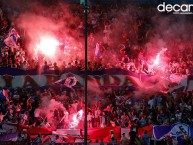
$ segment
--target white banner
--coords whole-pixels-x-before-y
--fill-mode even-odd
[[[125,135],[129,140],[130,138],[129,134],[130,130],[129,128],[121,128],[121,136],[124,132],[125,134]]]

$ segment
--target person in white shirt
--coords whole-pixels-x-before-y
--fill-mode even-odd
[[[94,119],[95,127],[99,127],[100,122],[100,118],[101,110],[99,108],[98,106],[94,112]]]
[[[28,66],[27,61],[24,61],[21,66],[22,71],[23,70],[27,70],[28,68]]]
[[[150,109],[152,109],[154,105],[154,100],[152,96],[148,102],[149,108]]]
[[[88,112],[87,119],[88,124],[88,128],[92,128],[92,120],[94,117],[91,112]]]
[[[110,28],[110,25],[106,25],[104,31],[103,32],[104,34],[107,38],[107,40],[110,40],[112,32]]]
[[[100,117],[100,127],[104,128],[105,126],[106,128],[106,115],[104,111],[103,111],[101,116]]]

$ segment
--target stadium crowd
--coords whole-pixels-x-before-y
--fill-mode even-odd
[[[192,126],[193,121],[192,112],[193,98],[193,94],[191,91],[187,92],[179,91],[171,93],[164,94],[160,93],[150,96],[146,95],[145,94],[139,97],[135,96],[134,92],[126,88],[124,89],[116,90],[112,90],[107,92],[98,100],[89,105],[88,113],[87,117],[88,121],[88,128],[101,127],[119,126],[122,128],[127,128],[131,129],[136,132],[135,141],[139,140],[143,142],[143,136],[137,136],[137,130],[142,127],[153,124],[160,125],[170,125],[177,122],[184,123]],[[11,89],[7,89],[9,96],[9,100],[1,100],[0,108],[1,124],[1,129],[4,124],[9,124],[9,123],[25,125],[33,127],[46,127],[69,128],[69,120],[65,118],[62,123],[60,120],[67,114],[59,109],[54,109],[54,116],[53,120],[58,120],[54,122],[48,122],[45,114],[41,114],[36,117],[34,111],[38,108],[41,103],[41,98],[44,96],[48,97],[62,103],[66,109],[68,115],[76,113],[83,108],[81,98],[83,92],[79,90],[77,93],[78,96],[74,96],[72,92],[62,92],[51,89],[40,90],[34,91],[30,91],[23,88],[17,89]]]
[[[113,89],[104,92],[100,99],[89,105],[88,115],[87,116],[89,128],[97,127],[120,126],[123,128],[130,128],[130,143],[139,145],[142,144],[148,145],[150,137],[146,131],[143,136],[137,136],[137,129],[151,124],[162,125],[169,125],[178,122],[184,123],[193,126],[193,112],[192,108],[193,102],[193,92],[176,91],[171,93],[164,94],[160,92],[150,96],[144,93],[141,97],[136,97],[133,91],[126,87],[121,89]],[[133,12],[132,6],[128,5],[119,16],[125,20],[123,24],[116,27],[125,27],[124,31],[117,32],[113,29],[118,22],[116,15],[119,11],[118,8],[111,6],[107,9],[101,6],[97,6],[90,9],[89,16],[89,35],[88,39],[89,49],[94,50],[97,44],[100,50],[100,55],[94,51],[89,52],[90,56],[88,65],[89,71],[95,71],[110,68],[120,68],[137,73],[142,72],[146,74],[153,74],[148,70],[145,44],[155,32],[151,32],[154,26],[149,19],[150,15],[155,15],[152,8],[141,9],[142,12],[136,13],[133,15],[125,15],[127,9],[132,10],[128,14]],[[83,102],[83,91],[80,90],[75,93],[73,91],[55,90],[51,88],[43,90],[32,90],[24,88],[0,88],[8,93],[8,100],[1,100],[0,109],[0,124],[2,129],[3,124],[10,123],[26,125],[34,127],[40,126],[45,127],[55,127],[68,128],[68,120],[63,120],[62,124],[59,122],[54,123],[48,121],[44,115],[36,117],[34,111],[38,108],[41,103],[43,95],[62,103],[69,115],[77,112],[84,107]],[[23,31],[18,29],[8,18],[9,14],[16,18],[18,13],[16,9],[6,8],[0,9],[0,44],[1,52],[0,61],[1,67],[7,67],[25,70],[37,69],[41,66],[44,72],[50,71],[49,65],[45,62],[42,66],[37,60],[31,60],[26,56],[28,55],[25,48],[25,36]],[[165,71],[169,73],[175,73],[189,75],[193,66],[193,49],[188,43],[173,54],[166,54],[172,58],[168,63],[167,67]],[[74,67],[84,71],[84,64],[82,60],[73,60],[61,67],[52,61],[54,69],[58,75],[62,68]],[[71,8],[75,16],[79,17],[83,17],[80,6],[74,4]],[[64,111],[61,114],[60,110],[55,110],[55,120],[61,120],[64,115]],[[62,14],[57,11],[53,11],[53,18],[56,22],[58,19],[62,19]],[[172,40],[173,44],[168,39],[168,47],[174,47],[178,48],[179,40]],[[106,63],[110,54],[114,54],[117,51],[117,55],[112,56],[115,61],[112,63]],[[76,31],[80,33],[84,31],[83,21],[81,21]],[[13,47],[7,47],[6,41],[11,36],[15,42],[11,42]],[[96,39],[95,34],[101,32],[103,37],[99,44]],[[121,140],[123,144],[128,144],[128,140],[124,134]],[[184,145],[192,143],[190,138],[184,138]],[[41,143],[41,135],[36,138],[37,143]],[[168,144],[172,144],[171,138],[167,138]],[[22,138],[20,133],[18,141],[28,138]],[[112,39],[118,35],[120,40]],[[143,11],[146,11],[145,16]],[[58,137],[55,138],[55,142],[58,138]],[[92,60],[93,55],[95,59]],[[174,58],[175,55],[179,56]]]
[[[139,6],[128,5],[120,10],[116,7],[112,5],[108,6],[110,8],[106,10],[106,5],[104,6],[94,6],[89,9],[88,30],[89,34],[88,38],[89,52],[88,59],[89,57],[88,67],[89,71],[93,71],[110,68],[120,68],[137,73],[142,72],[146,74],[152,74],[153,72],[149,60],[147,44],[148,41],[159,32],[154,32],[156,25],[151,18],[156,16],[165,17],[151,11],[155,11],[151,6],[143,8]],[[6,7],[1,9],[0,25],[1,29],[0,35],[1,47],[1,59],[0,61],[1,67],[8,67],[28,70],[42,68],[59,69],[62,71],[65,68],[69,68],[74,67],[84,71],[84,61],[80,58],[73,57],[69,61],[65,61],[57,67],[57,62],[51,62],[48,64],[48,60],[40,58],[34,58],[37,56],[30,58],[26,48],[27,38],[25,30],[20,29],[10,20],[15,20],[22,11],[8,7]],[[163,54],[169,59],[164,70],[165,72],[172,73],[189,74],[192,68],[193,62],[192,58],[193,50],[191,44],[193,39],[184,40],[177,35],[177,38],[173,37],[170,38],[165,42],[168,50]],[[72,14],[80,20],[75,24],[69,21],[69,29],[76,32],[80,36],[74,36],[77,40],[81,40],[82,35],[84,31],[84,16],[82,12],[83,10],[82,6],[72,4],[69,9]],[[53,7],[49,12],[51,13],[51,18],[55,21],[65,20],[63,12]],[[44,11],[30,10],[35,14],[47,17]],[[66,45],[73,45],[69,38],[65,38],[64,43]],[[176,17],[168,17],[173,24],[176,20]],[[134,8],[139,8],[141,12],[136,12]],[[113,61],[109,61],[109,55],[111,55]],[[136,15],[129,15],[133,13]],[[177,49],[177,51],[172,51]]]

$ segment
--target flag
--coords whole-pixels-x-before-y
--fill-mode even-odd
[[[143,136],[143,135],[146,129],[149,135],[152,135],[152,131],[153,127],[152,125],[147,125],[149,126],[145,126],[138,129],[138,134],[139,136]]]
[[[12,47],[16,47],[17,46],[15,42],[14,41],[13,37],[10,36],[8,37],[4,40],[5,45],[12,48]]]
[[[0,93],[0,99],[4,100],[9,101],[8,93],[4,88]]]
[[[3,90],[3,94],[8,100],[8,93],[4,88]]]
[[[153,136],[155,139],[156,140],[161,140],[167,136],[170,136],[171,137],[178,142],[181,142],[183,139],[185,134],[186,134],[191,137],[192,135],[191,136],[190,126],[185,124],[180,123],[176,123],[176,124],[166,126],[162,125],[154,126],[153,129]]]
[[[78,80],[77,81],[76,77],[73,76],[69,77],[65,78],[67,79],[61,79],[53,83],[57,84],[61,84],[67,87],[71,88],[76,85],[76,84]]]
[[[64,85],[70,88],[76,85],[77,81],[77,79],[73,76],[74,77],[70,77],[66,78],[65,83]]]
[[[11,28],[11,30],[8,37],[4,40],[4,43],[9,47],[18,47],[17,44],[17,39],[21,36],[19,36],[17,31],[13,28],[12,30]]]
[[[162,139],[166,137],[164,136],[169,136],[170,135],[171,127],[171,126],[157,125],[159,126],[154,126],[153,129],[153,135],[156,141],[157,140],[161,140]]]
[[[39,127],[32,127],[25,125],[18,125],[18,132],[21,132],[19,133],[23,132],[24,129],[26,129],[28,134],[33,135],[42,134],[47,135],[52,134],[52,131],[54,131],[54,128]]]
[[[169,80],[170,78],[170,84],[168,86],[168,91],[171,92],[178,90],[183,90],[187,88],[188,88],[188,83],[190,80],[187,75],[172,74],[171,73]]]

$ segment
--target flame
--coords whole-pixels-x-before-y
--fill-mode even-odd
[[[160,54],[159,52],[156,56],[156,58],[154,64],[155,65],[159,65],[160,59]]]
[[[79,110],[78,112],[73,115],[72,120],[73,120],[70,124],[70,128],[75,128],[78,124],[79,122],[82,118],[83,114],[83,110]]]
[[[160,63],[160,55],[164,53],[166,50],[167,52],[167,48],[163,48],[160,52],[157,53],[156,58],[154,62],[154,65],[159,65]]]
[[[40,40],[39,44],[36,45],[38,50],[42,53],[47,56],[54,56],[59,45],[59,41],[55,38],[50,36],[44,36],[40,38]]]

